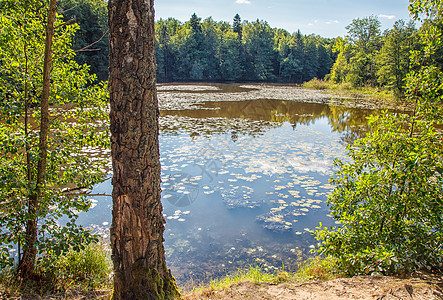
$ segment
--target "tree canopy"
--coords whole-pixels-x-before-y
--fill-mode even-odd
[[[333,61],[331,47],[331,40],[312,35],[304,36],[299,32],[292,34],[282,29],[271,28],[267,22],[262,20],[250,21],[241,21],[240,15],[235,14],[232,25],[224,21],[216,22],[211,18],[202,20],[194,13],[188,22],[183,23],[175,19],[171,18],[165,20],[161,19],[156,22],[156,44],[157,74],[159,82],[170,81],[258,81],[299,83],[315,78],[323,78],[329,71]]]

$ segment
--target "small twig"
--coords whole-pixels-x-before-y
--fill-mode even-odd
[[[104,38],[107,33],[108,35],[109,30],[109,28],[98,40],[80,49],[73,51],[75,52],[86,51],[86,49],[90,48],[90,47],[99,42]],[[91,51],[93,50],[88,50]],[[99,48],[98,50],[100,50]]]
[[[74,50],[74,52],[79,52],[94,51],[98,51],[102,49],[100,48],[94,48],[92,49],[84,49]]]
[[[80,196],[97,197],[112,197],[112,195],[104,193],[98,193],[94,194],[85,192],[86,193],[77,193],[65,194],[65,196]]]
[[[74,6],[63,11],[62,10],[62,14],[63,14],[71,10],[75,9],[78,5],[79,4],[75,4]]]
[[[74,18],[71,19],[55,27],[55,29],[57,29],[63,26],[67,25],[71,23],[76,19]]]
[[[88,196],[92,196],[96,197],[101,196],[108,197],[112,197],[112,196],[111,194],[101,193],[97,193],[95,194],[87,194]]]

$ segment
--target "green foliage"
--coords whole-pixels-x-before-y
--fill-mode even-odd
[[[346,28],[348,31],[348,38],[351,43],[356,46],[358,52],[362,52],[366,54],[372,53],[378,49],[380,44],[380,30],[381,24],[377,17],[371,16],[360,19],[360,18],[354,19]]]
[[[53,265],[46,268],[47,272],[52,272],[51,276],[53,276],[60,288],[64,290],[81,287],[83,289],[96,289],[110,286],[112,281],[110,277],[112,270],[112,262],[110,256],[110,248],[98,243],[96,244],[90,244],[86,246],[81,250],[70,249],[66,254],[59,256]]]
[[[335,83],[341,83],[346,82],[355,87],[371,86],[374,87],[378,86],[392,90],[397,98],[404,98],[406,74],[410,71],[409,60],[410,51],[421,48],[416,33],[413,22],[406,23],[402,20],[397,21],[394,25],[393,29],[385,31],[383,36],[380,32],[380,23],[376,17],[371,16],[361,19],[354,19],[351,24],[347,26],[348,32],[346,39],[336,38],[333,49],[338,55],[333,65],[328,79]]]
[[[0,229],[0,262],[2,266],[9,265],[13,262],[9,257],[8,250],[15,245],[22,249],[26,246],[25,225],[28,220],[38,220],[38,253],[46,259],[52,259],[66,250],[68,246],[82,245],[96,239],[82,228],[75,226],[75,220],[79,212],[88,210],[90,204],[84,195],[77,193],[79,189],[88,189],[103,179],[105,162],[89,157],[85,151],[90,147],[101,149],[108,147],[108,137],[105,128],[107,117],[107,93],[105,84],[93,85],[95,77],[90,75],[87,65],[80,66],[74,61],[75,53],[71,48],[73,36],[78,25],[64,25],[61,16],[57,16],[53,50],[53,61],[50,97],[50,133],[48,139],[48,149],[47,168],[44,174],[44,185],[39,187],[42,193],[36,213],[29,213],[29,200],[36,187],[36,171],[39,152],[40,112],[39,108],[42,89],[43,56],[45,36],[45,17],[46,7],[41,6],[41,1],[29,1],[22,2],[11,1],[9,6],[3,6],[0,16],[0,106],[1,121],[0,126]],[[69,221],[66,227],[60,227],[62,216]]]
[[[159,81],[265,81],[302,82],[316,77],[323,78],[329,71],[332,64],[332,53],[328,52],[330,40],[315,36],[304,36],[299,32],[292,35],[284,30],[271,28],[267,22],[259,20],[252,22],[242,21],[238,13],[234,18],[232,26],[225,22],[215,22],[211,17],[202,21],[194,13],[188,22],[184,23],[172,18],[165,20],[161,19],[156,22],[156,49],[157,77]]]
[[[346,78],[353,86],[361,87],[366,85],[375,86],[376,82],[376,75],[375,62],[372,54],[367,54],[362,51],[354,53],[349,62],[349,72]]]
[[[337,83],[345,82],[347,77],[350,70],[349,62],[350,50],[350,46],[347,41],[341,38],[337,38],[333,47],[333,51],[338,52],[338,55],[336,60],[332,67],[331,72],[329,78],[332,82]]]
[[[191,29],[196,33],[201,32],[202,30],[200,22],[201,22],[201,18],[198,18],[196,14],[194,13],[191,17],[190,21],[189,22]]]
[[[234,16],[232,28],[233,32],[237,33],[238,38],[241,43],[242,37],[242,25],[241,18],[239,14],[237,14]]]
[[[330,230],[322,229],[317,234],[324,244],[320,249],[327,255],[339,258],[341,267],[351,275],[362,273],[381,272],[391,274],[423,266],[441,266],[443,234],[442,219],[443,185],[441,151],[441,136],[436,133],[430,122],[417,120],[413,123],[409,123],[410,115],[387,114],[383,117],[372,117],[370,121],[373,131],[366,137],[356,141],[348,150],[351,161],[347,164],[337,160],[336,164],[339,169],[332,181],[337,187],[328,200],[333,216],[343,224],[339,227]]]
[[[395,94],[398,98],[404,98],[404,81],[409,70],[409,58],[410,52],[417,43],[414,24],[410,22],[407,24],[402,20],[395,22],[393,29],[387,32],[382,48],[377,55],[377,59],[378,69],[377,73],[378,79],[378,83],[393,90]]]
[[[348,31],[348,37],[351,47],[350,46],[349,72],[346,78],[346,80],[350,82],[355,86],[362,86],[367,85],[374,86],[376,83],[376,72],[374,56],[377,50],[379,50],[381,43],[380,29],[381,25],[380,21],[375,17],[372,16],[361,19],[358,18],[353,20],[351,24],[346,27]]]
[[[108,60],[109,52],[108,48],[109,38],[107,33],[108,29],[107,18],[107,1],[103,0],[59,0],[59,4],[61,13],[65,22],[73,22],[78,24],[79,28],[76,33],[73,40],[73,49],[78,51],[75,60],[79,65],[88,64],[92,73],[96,74],[98,81],[106,81],[108,77]]]
[[[268,24],[269,23],[257,20],[254,22],[247,22],[243,27],[243,41],[245,45],[246,58],[247,62],[246,68],[248,78],[260,80],[270,80],[274,79],[273,61],[275,57],[275,53],[273,47],[274,32]]]
[[[102,243],[92,243],[94,244],[85,245],[82,250],[76,250],[72,249],[60,256],[50,264],[39,261],[37,267],[44,276],[45,280],[34,282],[31,281],[25,282],[16,277],[16,268],[10,267],[0,270],[0,291],[4,293],[3,296],[10,297],[29,295],[38,295],[42,296],[59,292],[68,293],[73,290],[77,291],[85,291],[101,289],[109,289],[112,285],[112,279],[111,275],[112,269],[112,262],[110,256],[110,248],[106,245]]]
[[[437,49],[441,48],[440,33],[437,26],[432,26],[420,34],[424,49],[411,51],[411,70],[407,77],[407,99],[415,109],[409,114],[391,113],[385,112],[384,115],[370,118],[371,132],[348,147],[350,162],[336,161],[338,169],[332,182],[336,184],[336,189],[328,199],[332,214],[342,225],[335,228],[324,228],[320,225],[316,233],[321,245],[317,251],[337,259],[339,268],[351,275],[377,272],[387,274],[399,273],[423,267],[430,268],[443,268],[443,139],[440,128],[442,121],[443,74],[439,68],[433,65],[432,57]],[[413,14],[429,10],[435,12],[441,10],[441,1],[423,1],[419,9],[412,5]],[[426,7],[426,3],[432,3],[433,7]]]

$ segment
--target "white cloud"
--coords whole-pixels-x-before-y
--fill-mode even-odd
[[[396,17],[395,15],[389,15],[382,14],[378,15],[380,18],[393,19],[397,18]]]
[[[329,25],[332,24],[337,24],[341,23],[337,20],[333,20],[325,22],[325,24]]]
[[[250,4],[252,3],[248,0],[236,0],[236,3],[239,4]]]

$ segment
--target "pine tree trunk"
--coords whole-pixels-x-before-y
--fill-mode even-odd
[[[39,144],[39,155],[37,169],[37,176],[34,190],[30,194],[28,202],[28,219],[26,225],[25,241],[24,248],[23,257],[19,264],[18,271],[19,275],[25,278],[35,277],[35,261],[37,253],[36,242],[37,244],[37,228],[38,212],[41,195],[41,188],[45,180],[47,152],[47,142],[49,127],[49,107],[50,85],[50,76],[52,64],[52,48],[54,32],[54,26],[57,0],[50,0],[47,19],[44,64],[43,73],[43,81],[41,105],[41,114]]]
[[[166,266],[163,243],[164,221],[161,202],[159,147],[158,137],[159,131],[158,121],[159,115],[156,87],[154,45],[154,17],[153,0],[109,0],[110,55],[110,78],[109,85],[111,110],[110,114],[113,169],[113,217],[111,231],[112,258],[114,265],[114,299],[171,299],[179,296],[175,280]]]

